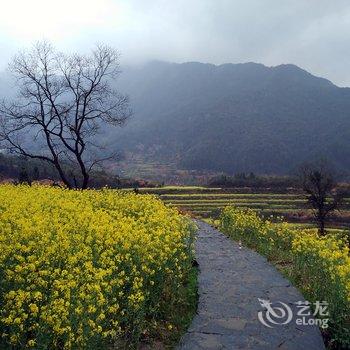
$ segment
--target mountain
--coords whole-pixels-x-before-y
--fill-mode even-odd
[[[350,88],[338,88],[328,80],[317,77],[294,65],[289,64],[270,67],[255,63],[214,65],[193,62],[181,64],[161,62],[153,62],[137,68],[126,68],[120,77],[117,84],[118,88],[130,95],[134,115],[127,126],[109,135],[117,147],[128,153],[142,155],[146,161],[152,161],[175,164],[180,168],[200,170],[222,171],[230,173],[241,172],[251,172],[269,174],[288,174],[302,162],[320,157],[327,158],[341,171],[350,172]]]
[[[139,67],[125,67],[115,86],[122,92],[129,94],[134,114],[124,128],[103,128],[103,137],[118,150],[125,154],[125,164],[131,163],[135,159],[146,165],[151,164],[168,165],[171,172],[177,169],[227,173],[252,172],[259,174],[288,174],[305,161],[320,157],[329,159],[340,172],[350,174],[350,89],[338,87],[325,79],[317,77],[294,65],[289,64],[270,67],[254,63],[213,65],[194,62],[179,64],[163,62],[152,62]],[[13,82],[6,73],[0,73],[0,98],[15,94]]]

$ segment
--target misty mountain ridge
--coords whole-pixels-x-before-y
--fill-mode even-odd
[[[350,131],[350,89],[338,87],[328,80],[313,75],[295,65],[287,64],[271,67],[255,63],[213,65],[194,62],[178,64],[155,61],[138,68],[125,68],[118,82],[119,88],[130,95],[134,116],[127,126],[110,136],[116,141],[116,146],[126,151],[141,154],[149,161],[175,162],[181,168],[232,172],[248,172],[286,174],[292,171],[302,162],[321,157],[329,158],[340,171],[350,171],[350,147],[349,143]]]
[[[190,62],[182,64],[154,61],[139,67],[124,67],[116,83],[116,89],[129,95],[134,115],[123,128],[104,128],[100,137],[104,137],[126,156],[126,163],[131,154],[141,156],[145,162],[171,164],[181,169],[217,171],[230,173],[243,172],[253,172],[263,174],[288,174],[305,161],[321,157],[329,158],[341,172],[350,172],[350,117],[350,89],[338,87],[328,80],[315,76],[293,64],[287,64],[271,67],[256,63],[227,64],[215,65],[206,63]],[[1,73],[0,78],[0,97],[12,95],[14,92],[7,73]]]

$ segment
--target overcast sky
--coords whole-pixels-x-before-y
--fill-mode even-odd
[[[0,25],[0,69],[4,69],[11,57],[19,48],[28,47],[34,42],[44,38],[49,40],[60,49],[71,51],[85,51],[98,42],[109,43],[120,50],[123,64],[139,64],[153,59],[177,62],[194,61],[208,62],[217,64],[230,62],[234,63],[251,61],[262,63],[269,66],[285,63],[294,63],[316,75],[327,78],[341,86],[350,86],[350,0],[150,0],[1,0]]]

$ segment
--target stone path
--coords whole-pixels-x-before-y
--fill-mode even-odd
[[[203,222],[197,222],[199,229],[196,245],[196,258],[200,268],[199,281],[199,303],[197,313],[188,331],[182,339],[178,348],[182,350],[209,349],[277,349],[314,350],[325,349],[319,329],[315,326],[297,326],[294,317],[290,323],[269,328],[260,323],[258,319],[258,312],[265,309],[259,303],[258,298],[269,300],[276,303],[280,301],[286,303],[294,311],[294,315],[298,309],[295,302],[304,300],[300,293],[262,256],[246,248],[239,249],[238,244],[234,242],[218,231]]]

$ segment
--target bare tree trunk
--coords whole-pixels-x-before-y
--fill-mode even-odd
[[[318,211],[318,213],[316,217],[319,228],[319,233],[322,237],[325,233],[325,223],[326,217],[324,209],[324,202],[325,198],[321,196],[322,200],[319,204]]]
[[[322,236],[326,235],[325,234],[325,218],[323,217],[319,219],[319,234]]]
[[[86,172],[85,174],[84,172],[83,177],[82,189],[86,189],[88,187],[89,177],[89,176]]]
[[[339,208],[344,195],[337,188],[337,183],[334,178],[334,176],[329,167],[324,161],[317,161],[319,162],[304,165],[300,170],[300,178],[302,187],[307,195],[307,200],[313,211],[314,218],[318,228],[318,232],[320,236],[324,236],[326,233],[325,224],[331,213],[335,210]]]
[[[93,50],[89,56],[58,54],[48,42],[40,42],[29,51],[25,51],[15,56],[10,68],[18,79],[19,95],[14,101],[0,103],[0,136],[1,144],[12,152],[31,158],[44,160],[54,165],[63,183],[69,188],[77,188],[86,189],[89,183],[90,173],[95,165],[114,158],[114,153],[102,156],[96,150],[104,149],[103,145],[98,143],[97,136],[102,125],[121,126],[132,113],[128,105],[128,97],[121,94],[115,90],[113,81],[119,74],[119,56],[117,51],[107,46],[99,45]],[[79,172],[77,178],[66,175],[66,166],[71,166],[73,170]],[[33,148],[26,138],[32,138],[39,147]]]
[[[83,178],[82,181],[81,189],[85,189],[88,187],[89,179],[89,173],[87,170],[84,162],[79,154],[76,155],[76,156],[78,163],[79,164],[82,177]]]
[[[72,187],[71,183],[70,183],[61,167],[58,161],[53,163],[56,168],[62,181],[67,187],[67,188],[71,189]]]

